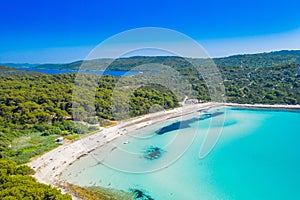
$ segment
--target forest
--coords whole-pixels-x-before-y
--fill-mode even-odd
[[[82,76],[84,84],[88,85],[89,81],[98,79],[95,91],[83,88],[80,92],[82,105],[77,108],[73,107],[73,88],[77,74],[71,74],[48,75],[40,73],[16,70],[2,67],[0,85],[0,157],[10,158],[20,163],[25,163],[32,157],[59,145],[53,141],[59,136],[64,136],[68,139],[74,139],[81,134],[98,130],[97,126],[93,126],[90,124],[108,124],[112,121],[141,115],[160,110],[178,107],[180,102],[184,97],[180,92],[176,94],[167,87],[168,82],[177,78],[163,72],[157,74],[145,73],[130,77],[115,77],[107,75],[102,76],[87,74]],[[300,66],[296,64],[281,66],[258,68],[226,67],[219,67],[225,87],[226,102],[244,103],[293,104],[300,102]],[[210,100],[210,95],[207,89],[206,84],[199,74],[195,73],[193,68],[185,67],[177,71],[188,80],[193,92],[190,97],[199,99],[204,102]],[[160,85],[151,83],[155,79],[166,81]],[[176,89],[186,92],[187,87]],[[79,117],[73,121],[74,113]],[[85,98],[91,98],[84,103]],[[86,123],[79,122],[84,120]]]
[[[14,199],[20,200],[27,199],[46,200],[44,199],[51,200],[72,200],[71,196],[67,194],[61,194],[60,190],[44,184],[36,182],[36,180],[32,177],[30,175],[34,174],[34,170],[29,167],[25,165],[21,165],[19,166],[14,162],[4,159],[0,159],[0,199],[5,200],[10,200]]]
[[[81,109],[78,120],[73,122],[72,91],[76,74],[69,74],[49,75],[32,73],[26,74],[2,75],[0,83],[0,157],[9,158],[19,163],[26,163],[32,157],[57,146],[58,144],[53,141],[59,136],[63,136],[67,139],[72,139],[77,137],[84,133],[90,132],[98,130],[98,127],[94,125],[99,123],[102,125],[109,124],[110,120],[115,120],[113,115],[111,102],[113,89],[118,81],[118,78],[110,76],[104,76],[99,79],[98,86],[95,94],[88,95],[89,91],[79,91],[85,96],[94,96],[92,103],[92,107],[95,111],[95,115],[90,115],[83,119],[86,106],[79,107],[78,109],[74,108],[74,113]],[[163,109],[169,109],[179,106],[177,98],[173,93],[168,91],[162,86],[155,86],[148,85],[137,88],[129,98],[128,106],[130,111],[128,118],[148,113],[148,109],[156,105],[161,105]],[[86,78],[97,77],[96,75],[87,75]],[[116,98],[121,100],[123,96]]]

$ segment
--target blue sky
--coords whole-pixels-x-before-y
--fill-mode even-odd
[[[105,1],[97,0],[75,0],[71,1],[67,0],[46,0],[42,1],[34,0],[0,0],[1,9],[0,16],[0,62],[28,62],[32,63],[67,62],[85,58],[91,49],[107,38],[126,30],[143,27],[160,27],[172,29],[183,33],[199,42],[211,56],[225,56],[240,53],[250,53],[286,49],[300,49],[300,1],[296,0],[274,1],[267,0],[263,1],[254,0],[248,1],[213,1],[192,1],[188,0],[182,1],[175,0],[171,1],[155,0],[143,1],[139,0],[133,1],[109,0]],[[104,58],[110,55],[103,55]]]

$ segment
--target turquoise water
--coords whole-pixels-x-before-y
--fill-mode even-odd
[[[155,200],[212,199],[240,199],[244,200],[261,199],[300,199],[300,192],[299,188],[300,182],[300,112],[253,110],[230,108],[226,108],[225,112],[212,118],[201,118],[199,113],[187,116],[181,119],[174,119],[158,124],[144,128],[114,141],[111,145],[117,147],[110,151],[99,149],[89,155],[80,159],[72,165],[63,173],[62,177],[70,182],[83,186],[97,185],[104,187],[121,189],[127,191],[134,189],[141,190]],[[199,150],[209,130],[218,130],[222,133],[216,145],[208,155],[201,159],[199,157]],[[160,148],[160,157],[151,160],[146,158],[147,152],[152,147]],[[219,124],[214,124],[212,119],[225,119],[223,130]],[[176,131],[176,122],[186,122],[180,129]],[[158,134],[162,127],[167,127],[164,134]],[[104,160],[100,154],[104,153],[108,155]],[[219,112],[212,109],[209,113]],[[153,171],[146,173],[142,171]]]

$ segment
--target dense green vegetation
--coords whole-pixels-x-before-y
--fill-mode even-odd
[[[18,166],[14,162],[4,159],[0,159],[0,199],[5,200],[13,200],[11,199],[18,200],[30,199],[43,200],[67,200],[71,199],[71,196],[67,194],[63,194],[58,190],[48,185],[36,182],[34,178],[29,176],[35,172],[29,167],[24,165]]]
[[[0,157],[9,158],[19,163],[25,163],[32,157],[55,147],[60,144],[55,143],[55,139],[60,136],[64,136],[67,138],[74,138],[73,134],[81,134],[97,130],[96,126],[87,125],[80,122],[73,122],[72,117],[72,91],[75,79],[75,74],[50,75],[38,74],[26,75],[2,76],[0,83]],[[132,94],[128,105],[131,111],[128,117],[146,114],[148,109],[157,104],[166,109],[173,108],[178,106],[178,101],[174,95],[162,87],[148,87],[144,86],[136,90],[131,89]],[[107,124],[107,120],[115,120],[115,116],[113,115],[111,103],[113,90],[119,79],[109,76],[104,76],[99,79],[98,88],[95,94],[90,94],[96,98],[92,102],[97,116],[90,115],[85,118],[80,118],[76,120],[88,122],[90,124],[95,124],[99,123]],[[89,108],[82,107],[78,108],[83,110],[80,116],[85,116],[84,114]],[[86,78],[97,77],[96,75],[87,75]],[[80,92],[86,96],[90,97],[88,93]],[[126,78],[124,82],[130,84]],[[123,99],[122,95],[116,99]]]
[[[246,68],[222,67],[220,69],[224,77],[224,84],[226,89],[227,101],[229,102],[244,103],[248,103],[253,104],[253,103],[276,104],[298,104],[300,101],[300,65],[288,65],[284,66],[278,67],[256,68],[257,69]]]
[[[287,65],[294,64],[300,64],[300,51],[298,50],[282,50],[284,51],[279,51],[267,53],[248,54],[240,55],[235,55],[223,58],[215,58],[214,60],[217,66],[227,66],[236,67],[253,68],[270,67]]]
[[[67,135],[75,133],[82,133],[86,127],[76,126],[71,122],[64,119],[70,116],[72,79],[72,75],[64,76],[49,76],[40,74],[38,75],[26,75],[2,76],[0,84],[0,157],[10,158],[20,163],[28,162],[29,158],[55,147],[59,144],[55,143],[55,138],[61,135]]]
[[[177,106],[178,106],[178,100],[176,96],[166,88],[160,85],[152,84],[153,85],[148,85],[139,87],[137,90],[135,90],[131,98],[130,104],[130,110],[131,116],[135,116],[142,115],[146,114],[150,112],[156,112],[164,109],[173,108]],[[157,105],[157,107],[156,107],[153,105]],[[159,105],[162,107],[158,107]]]
[[[222,77],[223,83],[225,87],[225,96],[227,102],[240,103],[248,103],[252,104],[256,103],[271,104],[289,104],[291,105],[300,103],[300,64],[290,64],[288,65],[258,68],[236,67],[218,67]],[[209,94],[206,87],[205,81],[195,74],[191,68],[186,68],[178,70],[187,76],[197,94],[197,98],[206,101],[210,100]]]

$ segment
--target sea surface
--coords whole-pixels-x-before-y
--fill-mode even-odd
[[[256,110],[227,107],[207,111],[169,120],[137,130],[110,143],[114,148],[108,151],[103,147],[91,152],[89,156],[83,157],[67,168],[62,174],[62,178],[72,183],[82,186],[97,186],[139,192],[141,199],[170,200],[190,200],[235,199],[239,200],[268,199],[284,199],[295,200],[300,199],[300,111]],[[199,157],[200,150],[209,136],[211,129],[214,134],[221,133],[220,137],[212,150],[205,157]],[[102,157],[104,152],[107,157]]]
[[[89,70],[85,70],[87,71],[81,71],[81,73],[95,74],[102,75],[120,76],[129,76],[138,74],[141,71],[137,71],[131,70],[131,71],[113,70],[108,70],[104,71],[98,70],[100,71]],[[77,70],[71,70],[55,69],[37,68],[17,68],[18,70],[33,71],[39,72],[47,74],[61,74],[72,73],[76,73],[79,71]]]

